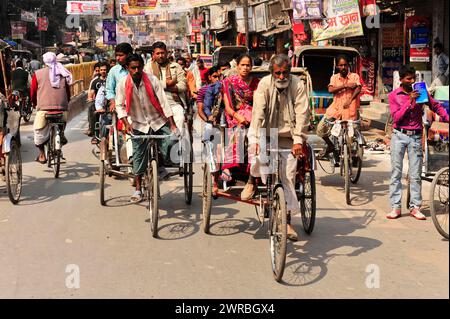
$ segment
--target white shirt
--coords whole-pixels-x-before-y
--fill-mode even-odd
[[[127,117],[134,129],[147,134],[151,128],[155,132],[165,125],[166,121],[152,105],[148,96],[143,80],[141,80],[138,89],[133,81],[133,91],[132,104],[128,115],[126,111],[126,94],[125,87],[127,76],[119,81],[116,93],[116,109],[119,119]],[[173,116],[172,110],[167,100],[166,95],[158,79],[154,76],[147,73],[151,84],[163,110],[164,114],[167,118]]]

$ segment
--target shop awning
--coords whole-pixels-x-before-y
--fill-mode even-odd
[[[226,27],[216,30],[213,31],[217,33],[222,33],[227,31],[228,30],[232,28],[232,27],[231,25],[227,25]]]
[[[267,31],[261,34],[263,37],[267,37],[280,33],[293,29],[292,28],[290,25],[282,25],[277,27],[276,28],[269,31]]]

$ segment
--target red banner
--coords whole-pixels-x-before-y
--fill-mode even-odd
[[[431,52],[429,47],[426,47],[422,48],[411,48],[410,51],[410,62],[429,62],[430,60]]]
[[[360,69],[361,74],[360,78],[362,86],[361,97],[361,101],[372,101],[375,94],[375,79],[376,81],[375,72],[375,59],[367,57],[360,57]]]
[[[197,19],[193,19],[192,21],[191,19],[191,24],[192,34],[196,33],[200,33],[201,31],[201,20]]]
[[[47,31],[48,29],[48,18],[46,17],[40,17],[42,18],[38,18],[38,30],[41,31]]]
[[[196,43],[194,42],[201,43],[201,33],[196,33],[195,35],[193,33],[191,36],[191,43]],[[197,40],[197,42],[195,36],[196,34]]]

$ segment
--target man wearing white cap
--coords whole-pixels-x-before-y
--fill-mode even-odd
[[[35,72],[32,79],[30,95],[33,105],[37,110],[36,116],[34,122],[34,142],[40,152],[39,156],[35,160],[44,165],[47,161],[45,154],[44,147],[48,140],[50,135],[50,130],[46,118],[47,112],[60,111],[64,113],[64,121],[67,121],[67,113],[70,96],[70,85],[72,82],[72,75],[62,64],[58,62],[55,53],[48,52],[43,55],[43,61],[46,67]],[[61,141],[63,145],[68,142],[64,135],[64,130],[62,130]]]

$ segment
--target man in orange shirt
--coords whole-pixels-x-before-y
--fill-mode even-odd
[[[327,109],[326,113],[318,125],[317,130],[317,135],[321,137],[327,143],[327,148],[319,153],[319,159],[334,151],[334,145],[330,139],[330,136],[332,125],[328,122],[338,120],[356,120],[358,117],[358,111],[360,103],[359,96],[361,92],[362,85],[358,74],[350,72],[349,68],[348,57],[341,55],[336,58],[337,64],[337,69],[339,73],[333,75],[328,86],[329,93],[333,94],[333,102]]]

